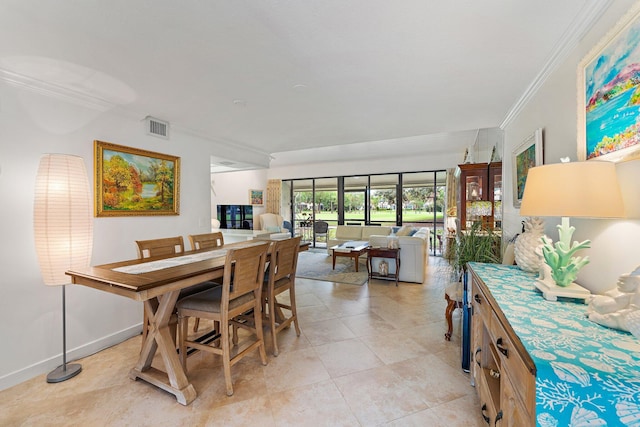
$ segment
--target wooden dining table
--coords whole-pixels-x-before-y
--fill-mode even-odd
[[[180,290],[203,282],[222,277],[226,255],[229,249],[269,243],[263,240],[253,240],[226,244],[219,248],[195,251],[187,251],[176,255],[130,260],[66,271],[71,278],[72,283],[82,285],[142,302],[149,321],[148,332],[137,361],[128,376],[134,380],[139,378],[175,395],[178,402],[186,406],[195,399],[197,394],[181,365],[174,340],[169,327],[169,322],[179,296]],[[159,350],[166,371],[151,366],[154,357]],[[309,247],[301,245],[301,250],[305,250]]]

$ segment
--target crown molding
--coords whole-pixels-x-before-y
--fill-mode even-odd
[[[602,1],[587,1],[580,12],[573,21],[554,48],[550,56],[540,71],[518,100],[513,105],[503,120],[499,127],[503,130],[516,118],[555,70],[570,54],[584,36],[592,27],[596,20],[598,20],[610,6],[613,0],[606,0]]]
[[[0,79],[10,85],[49,97],[58,99],[88,108],[100,111],[106,111],[117,106],[117,104],[95,96],[83,92],[77,91],[20,74],[15,72],[0,68]]]

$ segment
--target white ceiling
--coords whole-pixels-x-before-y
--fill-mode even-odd
[[[462,151],[479,128],[499,127],[571,39],[579,36],[609,0],[456,0],[444,1],[414,0],[80,0],[1,0],[0,5],[0,79],[77,97],[99,108],[115,108],[141,119],[148,115],[170,122],[172,128],[238,146],[254,152],[296,160],[288,151],[387,140],[411,141],[417,135],[438,135],[427,140],[434,150],[442,150],[447,135],[463,135],[450,141]],[[370,149],[356,151],[373,153],[378,143],[371,142]]]

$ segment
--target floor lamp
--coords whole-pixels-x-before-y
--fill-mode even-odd
[[[36,179],[34,206],[34,234],[36,251],[44,283],[49,286],[62,285],[63,360],[63,364],[47,375],[47,382],[54,383],[64,381],[77,375],[82,369],[80,364],[66,364],[66,324],[65,285],[70,282],[65,272],[70,269],[85,267],[89,265],[92,251],[93,227],[91,203],[88,180],[83,158],[75,156],[58,154],[46,154],[41,158]]]
[[[561,225],[558,225],[559,239],[553,246],[544,236],[542,250],[547,265],[551,271],[550,277],[543,277],[536,282],[536,287],[543,292],[544,299],[554,300],[559,296],[588,300],[590,292],[573,282],[579,269],[589,262],[588,257],[573,257],[577,251],[591,246],[589,239],[579,243],[570,241],[575,228],[569,225],[569,217],[596,218],[620,218],[624,216],[624,208],[614,163],[594,160],[579,162],[551,164],[532,168],[528,173],[520,211],[520,215],[539,217],[546,216],[561,217]]]

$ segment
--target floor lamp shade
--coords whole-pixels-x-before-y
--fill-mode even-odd
[[[89,266],[92,252],[93,228],[91,200],[88,178],[83,158],[76,156],[57,154],[46,154],[41,158],[36,180],[34,206],[34,234],[36,250],[43,280],[46,285],[63,285],[71,282],[65,272],[70,269]]]

